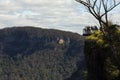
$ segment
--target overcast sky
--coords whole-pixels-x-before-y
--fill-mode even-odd
[[[85,10],[86,9],[74,0],[0,0],[0,28],[16,26],[33,26],[47,28],[51,28],[65,30],[80,33],[82,33],[82,28],[86,25],[98,25],[96,20]],[[120,22],[120,6],[117,7],[117,8],[113,10],[109,17],[110,19],[110,20],[114,21],[114,22],[119,24]],[[115,18],[115,20],[112,19]]]

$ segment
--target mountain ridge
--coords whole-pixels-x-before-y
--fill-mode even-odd
[[[0,65],[0,70],[3,70],[0,74],[1,79],[6,80],[10,78],[12,80],[24,80],[22,79],[31,80],[41,80],[39,79],[46,80],[63,80],[68,78],[79,68],[77,67],[83,66],[84,62],[83,48],[84,46],[84,37],[83,37],[76,33],[74,33],[63,31],[50,29],[44,29],[32,27],[14,27],[12,28],[5,28],[0,30],[0,54],[1,58],[0,60],[2,65]],[[81,75],[77,77],[82,80],[83,78],[83,74],[80,74]],[[81,70],[80,68],[81,73],[83,73],[84,69],[84,66]]]

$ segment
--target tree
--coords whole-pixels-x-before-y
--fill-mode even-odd
[[[75,0],[85,6],[90,13],[91,14],[98,20],[99,24],[102,29],[101,30],[104,34],[106,30],[107,32],[109,27],[109,25],[110,27],[108,17],[108,13],[120,4],[120,2],[118,2],[115,0]]]
[[[101,28],[100,29],[104,35],[103,35],[107,40],[111,46],[111,48],[112,52],[117,54],[118,53],[120,52],[115,48],[117,48],[115,44],[113,43],[115,42],[114,38],[116,38],[116,32],[115,34],[116,29],[116,25],[113,25],[108,19],[108,13],[111,11],[120,4],[120,2],[119,2],[115,0],[75,0],[85,6],[90,13],[91,14],[96,18],[99,23],[99,24]],[[115,39],[119,41],[115,41],[118,42],[120,41],[118,39]],[[118,35],[117,38],[119,37]]]
[[[97,50],[95,49],[97,49],[100,54],[99,56],[98,54],[96,54],[97,56],[96,58],[98,58],[99,57],[99,60],[96,59],[97,62],[94,63],[97,63],[95,64],[99,63],[99,66],[100,64],[102,68],[103,68],[105,69],[100,69],[102,71],[102,75],[101,72],[99,74],[99,69],[98,67],[100,66],[96,67],[93,66],[91,68],[89,64],[87,65],[89,66],[91,70],[95,71],[97,67],[98,69],[98,71],[95,75],[93,71],[93,74],[92,74],[95,78],[97,74],[98,75],[100,76],[97,76],[97,80],[120,80],[120,61],[119,63],[120,55],[120,30],[117,29],[118,25],[115,25],[110,22],[108,18],[109,12],[113,10],[115,8],[120,4],[120,2],[117,1],[119,0],[75,0],[85,6],[90,13],[91,14],[94,16],[99,23],[101,32],[102,35],[101,36],[99,32],[99,36],[98,38],[95,34],[95,39],[97,38],[99,39],[98,42],[100,39],[101,38],[105,43],[104,42],[105,46],[107,43],[107,46],[105,47],[101,46],[98,48],[94,49],[96,50],[92,50],[91,49],[90,57],[92,54],[92,51],[94,52],[97,51]],[[104,50],[102,49],[108,49],[108,51],[107,52],[101,52],[100,51]],[[106,73],[107,74],[107,78],[103,79],[102,78],[101,76],[106,77]],[[89,73],[88,76],[90,73],[90,78],[91,76],[92,71],[87,72]],[[106,53],[108,54],[103,54],[104,55],[100,56],[102,54],[102,53]],[[86,45],[88,45],[87,42]],[[99,51],[99,50],[100,49],[102,50]],[[93,58],[92,58],[93,60],[95,59]],[[106,70],[106,71],[103,70],[107,69]],[[92,79],[95,80],[96,80],[96,79]],[[85,51],[87,51],[86,49]],[[110,57],[110,61],[109,59]],[[88,62],[90,62],[89,60]],[[113,79],[110,79],[111,78]]]

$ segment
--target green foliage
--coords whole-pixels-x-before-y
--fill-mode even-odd
[[[87,80],[88,76],[88,71],[84,71],[84,74],[85,80]]]
[[[116,32],[119,36],[120,34],[120,30],[117,30]]]
[[[114,64],[112,60],[110,60],[112,59],[108,57],[105,62],[106,66],[107,78],[109,80],[113,80],[117,78],[118,76],[119,78],[120,70],[117,68],[119,67],[115,65],[117,64]]]
[[[103,36],[103,33],[100,31],[95,31],[95,32],[86,38],[89,40],[95,41],[99,46],[104,46],[105,47],[109,45],[107,43]]]
[[[120,33],[119,26],[113,25],[112,24],[109,28],[109,29],[104,35],[101,31],[97,31],[92,34],[89,36],[87,38],[85,42],[85,53],[88,66],[88,80],[91,80],[92,77],[92,80],[120,80],[120,65],[119,61],[120,57]]]

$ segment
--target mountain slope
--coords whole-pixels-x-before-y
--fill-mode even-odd
[[[82,80],[83,76],[84,66],[84,57],[83,52],[84,38],[81,36],[75,33],[67,32],[56,30],[52,30],[30,27],[12,27],[14,28],[9,28],[1,29],[0,32],[0,79],[3,80],[61,80],[68,79],[79,69],[80,73],[81,72],[76,80],[78,79]],[[79,67],[82,67],[80,70]]]

